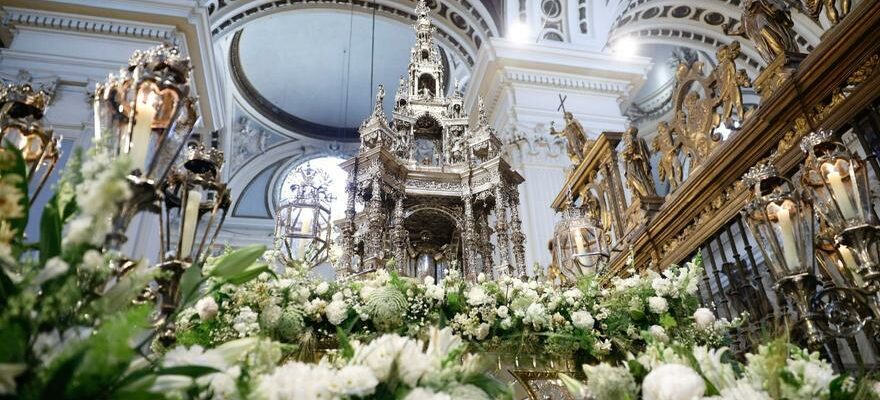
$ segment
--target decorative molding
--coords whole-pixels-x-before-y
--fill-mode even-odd
[[[231,132],[231,154],[229,162],[230,169],[234,175],[246,164],[252,159],[257,156],[265,153],[267,149],[282,143],[297,141],[285,136],[271,130],[263,126],[238,110]]]
[[[3,9],[7,12],[1,21],[4,26],[16,27],[23,26],[64,31],[143,39],[155,41],[167,41],[177,45],[178,37],[178,31],[174,26],[140,24],[100,18],[89,18],[72,14],[28,10],[8,7]]]
[[[506,68],[503,79],[509,82],[540,85],[546,87],[550,87],[569,90],[577,90],[604,93],[618,95],[628,95],[632,87],[631,82],[619,80],[610,80],[584,77],[577,75],[567,75],[556,73],[548,73],[537,70],[531,70]]]

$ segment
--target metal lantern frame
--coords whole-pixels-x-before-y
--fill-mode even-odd
[[[556,225],[554,229],[554,243],[553,247],[556,255],[559,270],[565,275],[576,278],[590,274],[601,274],[609,257],[604,230],[597,226],[589,220],[581,208],[574,206],[570,200],[562,211],[562,218]]]
[[[302,176],[302,182],[291,185],[292,197],[288,200],[282,201],[276,210],[275,217],[275,239],[279,242],[282,261],[288,264],[297,259],[302,260],[312,266],[316,266],[324,262],[329,258],[332,229],[330,204],[335,197],[328,191],[326,184],[330,180],[325,171],[313,168],[308,165],[294,170]]]
[[[160,212],[159,200],[163,199],[160,189],[197,123],[196,100],[190,96],[189,75],[191,68],[189,59],[181,55],[178,47],[164,44],[145,51],[136,51],[130,59],[128,66],[115,76],[111,75],[106,82],[97,85],[93,102],[95,117],[95,134],[96,146],[114,156],[126,155],[132,159],[132,170],[127,179],[133,196],[122,204],[119,211],[113,218],[113,231],[106,237],[105,248],[117,251],[126,240],[125,232],[133,217],[143,211]]]
[[[815,274],[815,263],[814,240],[816,229],[816,223],[811,202],[791,181],[778,175],[775,166],[769,162],[762,162],[751,169],[745,176],[745,181],[753,187],[749,202],[742,212],[745,220],[758,244],[775,283],[774,288],[790,301],[798,315],[798,323],[802,325],[807,342],[813,346],[822,342],[822,335],[816,322],[819,316],[812,310],[812,300],[817,291],[820,281]]]
[[[29,199],[29,205],[33,203],[45,185],[47,179],[56,166],[60,153],[59,137],[55,135],[53,131],[44,127],[41,121],[51,97],[45,90],[34,90],[30,84],[10,84],[3,86],[0,90],[0,141],[4,146],[7,142],[20,150],[27,167],[27,177],[29,185],[33,187]]]

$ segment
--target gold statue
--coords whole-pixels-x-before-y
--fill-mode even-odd
[[[772,63],[776,58],[784,53],[798,53],[798,48],[794,38],[793,23],[786,5],[780,0],[746,0],[744,6],[740,24],[734,27],[727,24],[722,25],[723,33],[732,36],[739,36],[750,39],[754,42],[756,49],[767,64]]]
[[[572,164],[579,165],[592,145],[593,141],[589,140],[581,124],[574,118],[572,113],[565,111],[564,116],[566,124],[562,132],[556,131],[553,123],[551,123],[550,130],[551,135],[558,136],[564,136],[567,142],[567,152]]]
[[[719,92],[716,100],[722,104],[722,112],[720,118],[729,128],[733,127],[731,118],[733,109],[736,108],[737,116],[741,121],[745,118],[745,112],[740,87],[751,87],[751,82],[743,69],[737,70],[735,62],[736,58],[740,55],[740,43],[734,40],[730,45],[721,46],[716,52],[718,63],[715,72],[717,81],[716,86]]]
[[[668,181],[670,185],[670,192],[674,191],[682,183],[683,175],[683,171],[681,163],[678,156],[678,147],[673,140],[668,123],[664,121],[658,124],[658,133],[652,142],[652,147],[654,151],[660,154],[658,165],[658,173],[660,181]]]
[[[839,13],[836,6],[837,0],[801,0],[797,7],[800,11],[807,15],[812,19],[817,22],[819,21],[819,15],[822,8],[824,7],[828,20],[834,25],[838,24],[842,17],[844,17],[849,13],[851,4],[850,0],[840,0],[840,9]]]
[[[654,187],[650,164],[650,155],[647,144],[644,139],[638,136],[638,130],[634,127],[630,127],[624,135],[624,149],[622,155],[625,165],[627,185],[633,192],[634,197],[644,198],[656,196],[656,191]]]

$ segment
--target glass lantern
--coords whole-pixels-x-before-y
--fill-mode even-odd
[[[45,129],[41,122],[50,98],[49,94],[42,90],[37,91],[27,84],[10,84],[0,88],[0,142],[3,146],[12,145],[20,151],[27,167],[27,178],[31,187],[29,200],[31,204],[38,195],[51,172],[54,168],[59,156],[59,138],[54,135],[52,129]]]
[[[815,264],[814,239],[816,225],[811,203],[797,190],[789,180],[778,175],[775,166],[769,162],[763,162],[752,168],[743,178],[753,188],[749,202],[743,211],[744,218],[758,244],[775,284],[774,288],[785,296],[794,307],[802,325],[804,337],[809,344],[815,345],[821,342],[822,337],[814,321],[815,316],[811,309],[811,299],[816,292],[820,282],[814,272]]]
[[[292,196],[283,200],[276,210],[275,221],[276,219],[275,237],[280,247],[282,261],[288,264],[296,260],[301,260],[313,267],[325,262],[329,256],[331,233],[330,203],[335,199],[328,189],[330,178],[325,171],[307,165],[296,170],[297,182],[290,186]]]
[[[201,263],[205,255],[211,248],[227,215],[231,203],[229,190],[225,184],[220,181],[220,172],[224,159],[223,153],[216,149],[207,149],[200,143],[193,143],[188,147],[183,168],[173,171],[169,176],[163,188],[164,198],[164,211],[161,215],[163,230],[160,235],[163,251],[163,261],[175,260],[191,263]]]
[[[146,51],[138,51],[132,56],[126,69],[121,70],[118,75],[111,75],[106,82],[97,85],[94,98],[95,128],[96,142],[114,155],[128,154],[132,162],[132,175],[155,184],[162,181],[170,170],[174,161],[185,145],[190,130],[175,126],[181,113],[192,107],[192,100],[187,100],[190,90],[188,76],[191,68],[189,59],[181,56],[177,47],[165,44]]]
[[[848,150],[842,143],[835,141],[831,131],[817,131],[808,135],[802,140],[801,147],[807,157],[802,169],[802,184],[812,195],[816,210],[833,231],[838,234],[849,228],[878,224],[877,218],[872,208],[868,179],[868,167],[866,162]]]
[[[608,250],[603,230],[592,223],[584,214],[583,209],[573,206],[570,201],[566,208],[562,210],[562,220],[556,224],[554,231],[554,241],[553,246],[558,270],[568,281],[573,282],[582,276],[600,274],[608,258]]]

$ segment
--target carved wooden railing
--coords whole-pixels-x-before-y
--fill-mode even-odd
[[[632,248],[635,270],[659,269],[686,261],[698,252],[702,252],[706,273],[700,287],[701,301],[714,306],[719,317],[733,318],[748,310],[753,321],[743,328],[741,339],[759,334],[767,319],[786,312],[784,301],[773,294],[772,283],[754,242],[739,216],[748,199],[748,189],[742,178],[749,168],[768,157],[782,174],[794,174],[804,160],[798,143],[811,129],[822,128],[855,135],[865,152],[876,157],[880,150],[880,114],[876,111],[880,102],[880,36],[876,32],[880,22],[880,2],[862,2],[841,22],[826,32],[820,44],[809,55],[785,54],[774,60],[752,83],[734,65],[736,44],[719,49],[717,67],[704,75],[700,65],[680,67],[672,120],[660,124],[654,150],[674,153],[683,177],[665,197],[657,210],[645,209],[646,223],[615,235],[615,244],[603,279],[629,274],[627,260]],[[877,350],[864,351],[866,339],[829,340],[826,348],[838,366],[861,362],[876,363]],[[593,181],[589,165],[599,165],[607,161],[586,159],[573,171],[553,205],[557,210],[563,207],[569,188],[576,200]],[[739,87],[751,85],[758,91],[762,102],[755,110],[745,110],[741,105]],[[726,141],[714,136],[718,125],[726,121],[734,128]],[[841,359],[839,346],[849,346],[855,360]],[[630,211],[636,198],[631,193],[625,203],[613,207]],[[667,164],[664,171],[667,180],[676,178],[677,171]],[[877,160],[872,158],[875,174],[880,170]]]

